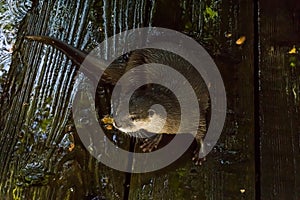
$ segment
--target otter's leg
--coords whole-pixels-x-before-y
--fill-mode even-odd
[[[207,154],[205,152],[205,146],[203,142],[203,138],[206,132],[206,119],[204,118],[200,118],[200,124],[197,135],[196,134],[197,147],[195,151],[194,150],[194,155],[192,159],[195,163],[195,165],[202,165],[202,164],[206,159],[207,158],[203,155]]]
[[[194,155],[192,159],[194,161],[195,165],[202,165],[202,164],[206,159],[206,157],[204,156],[205,157],[201,156],[206,154],[205,153],[204,144],[203,146],[203,141],[201,138],[200,141],[197,141],[197,147],[195,151],[194,150]]]
[[[147,151],[150,152],[154,149],[156,149],[162,138],[162,134],[156,134],[154,137],[145,139],[144,141],[143,139],[143,143],[140,147],[144,153],[145,152]]]

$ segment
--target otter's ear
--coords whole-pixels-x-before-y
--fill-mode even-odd
[[[132,52],[131,53],[128,60],[126,68],[126,71],[128,71],[135,67],[136,67],[143,64],[147,63],[146,56],[144,52],[142,51],[144,50],[136,50]]]

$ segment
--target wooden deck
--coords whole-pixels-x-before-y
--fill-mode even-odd
[[[51,0],[47,1],[34,1],[33,7],[21,24],[12,64],[4,94],[1,98],[0,143],[0,199],[165,199],[231,199],[286,199],[300,200],[300,27],[300,2],[295,0],[261,0],[257,2],[250,0],[206,0],[200,1],[184,0],[122,0],[118,1],[76,0]],[[227,96],[227,117],[221,137],[206,161],[202,166],[193,166],[191,149],[172,165],[155,172],[139,174],[123,173],[103,165],[90,155],[82,144],[75,130],[71,110],[71,101],[74,97],[75,71],[71,62],[59,51],[51,47],[24,40],[23,35],[50,35],[88,52],[107,37],[124,30],[149,25],[177,30],[194,38],[210,53],[219,69],[225,85]],[[99,90],[101,106],[98,108],[104,113],[109,113],[109,102],[107,98],[110,89],[104,85]],[[137,149],[139,145],[122,135],[117,137],[118,143],[125,149]],[[78,93],[85,98],[85,89],[80,87]],[[111,131],[112,136],[120,133]]]

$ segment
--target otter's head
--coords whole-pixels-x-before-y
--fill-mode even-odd
[[[128,134],[140,132],[158,133],[162,132],[166,122],[167,114],[165,108],[161,105],[157,104],[156,97],[149,94],[149,91],[143,89],[142,92],[135,92],[131,98],[129,102],[129,110],[123,109],[117,105],[115,106],[114,119],[114,126],[119,130]]]
[[[154,84],[150,87],[150,86],[140,88],[134,92],[130,99],[129,104],[129,109],[125,109],[120,106],[121,104],[120,102],[113,106],[113,111],[114,125],[117,129],[130,135],[148,133],[153,133],[157,134],[162,133],[176,133],[180,122],[180,107],[173,93],[170,93],[165,87]]]

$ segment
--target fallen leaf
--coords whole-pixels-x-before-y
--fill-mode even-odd
[[[113,128],[113,126],[109,124],[104,127],[108,130],[112,130]]]
[[[242,45],[246,40],[246,36],[241,36],[236,42],[237,45]]]
[[[287,53],[292,54],[296,54],[297,52],[297,48],[296,50],[295,44],[292,49]]]
[[[232,33],[227,33],[226,31],[225,36],[226,38],[230,38],[232,35]]]
[[[113,118],[109,116],[105,116],[104,119],[103,117],[101,121],[105,124],[113,124],[114,120]]]
[[[246,190],[244,189],[240,189],[240,191],[242,194],[245,193]]]

